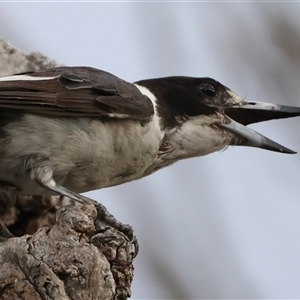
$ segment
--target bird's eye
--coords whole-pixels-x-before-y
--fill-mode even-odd
[[[216,91],[215,87],[211,84],[207,83],[202,83],[204,84],[201,84],[199,88],[201,93],[206,96],[211,97],[215,97],[216,95]]]

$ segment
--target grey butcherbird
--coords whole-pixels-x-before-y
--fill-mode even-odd
[[[16,193],[41,195],[48,194],[60,194],[79,201],[79,193],[116,185],[141,178],[163,167],[182,159],[204,155],[223,149],[229,145],[240,145],[256,147],[284,153],[296,153],[244,126],[253,123],[267,120],[291,117],[300,115],[300,108],[255,102],[247,102],[220,83],[210,78],[172,77],[144,80],[131,84],[111,74],[91,67],[60,67],[37,72],[32,72],[0,78],[0,188],[13,187]]]

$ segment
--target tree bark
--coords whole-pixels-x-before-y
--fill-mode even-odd
[[[16,237],[10,237],[6,231],[7,239],[0,243],[0,299],[57,299],[61,300],[68,299],[127,299],[131,294],[130,288],[133,275],[133,261],[137,247],[134,238],[129,238],[132,233],[130,226],[125,227],[111,216],[107,216],[101,205],[89,200],[83,205],[75,204],[67,198],[59,196],[16,196],[9,192],[0,192],[0,216],[7,227]],[[0,76],[4,76],[27,71],[35,71],[46,68],[58,66],[56,62],[39,53],[25,54],[0,38]]]

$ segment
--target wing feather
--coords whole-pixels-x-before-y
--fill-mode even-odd
[[[0,78],[0,109],[20,110],[32,114],[50,115],[54,117],[98,117],[131,118],[141,120],[149,120],[154,112],[153,105],[151,101],[136,88],[136,86],[121,79],[109,73],[96,69],[88,67],[60,67],[43,71],[18,74],[14,76]]]

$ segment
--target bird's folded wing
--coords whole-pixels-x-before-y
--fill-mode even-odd
[[[152,116],[154,111],[152,102],[137,89],[136,86],[121,79],[109,73],[96,69],[88,67],[59,67],[43,71],[23,73],[7,77],[0,78],[0,109],[21,110],[27,113],[46,115],[56,117],[98,117],[129,118],[141,120],[147,120]]]

